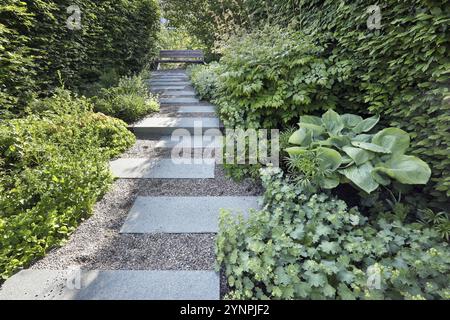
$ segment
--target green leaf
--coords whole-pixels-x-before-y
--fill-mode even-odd
[[[322,120],[323,124],[327,130],[329,132],[333,134],[334,135],[338,135],[344,128],[344,123],[339,114],[334,111],[335,110],[329,109],[324,115],[323,113]]]
[[[341,283],[338,286],[338,293],[342,300],[356,300],[356,296],[355,295],[345,284]]]
[[[327,177],[323,177],[321,180],[320,178],[320,186],[324,189],[332,189],[336,188],[339,184],[340,183],[340,179],[339,176],[335,175]]]
[[[365,142],[352,141],[352,145],[359,148],[377,153],[388,154],[389,154],[392,152],[376,144]]]
[[[324,133],[325,133],[325,128],[320,125],[311,124],[307,123],[300,123],[300,128],[306,129],[306,130],[311,132],[314,137],[318,137]]]
[[[314,116],[306,115],[300,117],[300,124],[313,124],[318,126],[322,126],[322,119],[318,117]]]
[[[286,148],[285,151],[291,156],[298,155],[302,155],[308,152],[309,151],[305,148],[301,147],[289,147],[291,148]]]
[[[326,277],[322,274],[320,274],[308,272],[307,279],[308,277],[309,284],[313,287],[322,287],[326,282]]]
[[[374,154],[369,151],[358,148],[357,148],[346,146],[347,147],[343,147],[343,151],[354,161],[357,166],[361,165],[370,160],[374,158]]]
[[[396,128],[387,128],[377,133],[373,138],[372,143],[376,144],[390,151],[394,154],[404,154],[410,145],[410,137],[408,133],[400,129]]]
[[[336,289],[335,289],[330,285],[328,284],[324,287],[323,292],[324,296],[328,298],[334,298],[336,293]]]
[[[389,161],[383,164],[383,166],[376,167],[373,172],[374,175],[384,174],[404,184],[427,184],[431,176],[431,169],[425,162],[418,158],[413,156],[399,155],[394,155]]]
[[[312,134],[307,129],[303,128],[301,128],[293,133],[289,140],[289,143],[292,144],[302,146],[308,146],[312,141]]]
[[[331,136],[330,137],[327,141],[328,141],[330,145],[335,146],[335,147],[340,149],[347,145],[349,145],[351,142],[350,138],[349,138],[346,136],[333,136],[335,135]]]
[[[379,184],[376,182],[372,176],[373,166],[367,162],[361,166],[352,166],[348,168],[338,171],[346,177],[362,190],[369,194],[378,188]]]
[[[341,115],[341,117],[343,121],[345,127],[351,129],[355,127],[364,120],[363,119],[361,116],[360,116],[352,114],[343,114],[345,115]]]
[[[360,133],[367,132],[374,128],[379,121],[380,120],[380,116],[378,115],[366,119],[361,122],[355,127],[353,129],[354,132],[359,134]]]
[[[329,254],[332,253],[337,253],[339,249],[338,243],[334,242],[325,241],[321,243],[319,247],[322,251]]]
[[[338,151],[328,148],[321,147],[316,149],[317,154],[317,158],[319,159],[321,169],[325,170],[336,171],[342,163],[342,158]]]

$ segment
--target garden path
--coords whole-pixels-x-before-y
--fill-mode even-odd
[[[221,124],[215,113],[215,107],[198,99],[185,70],[155,71],[149,81],[151,90],[160,95],[161,108],[160,113],[146,118],[130,127],[137,137],[136,145],[120,158],[111,162],[111,170],[118,179],[111,190],[96,206],[93,216],[82,224],[63,247],[55,250],[30,268],[15,275],[6,282],[0,291],[0,299],[184,299],[188,300],[219,299],[221,290],[220,277],[214,270],[214,242],[218,227],[218,217],[220,209],[225,208],[245,213],[251,208],[257,208],[261,188],[248,180],[239,184],[225,177],[223,169],[215,163],[212,151],[216,145],[211,135],[217,134]],[[176,163],[172,154],[179,154],[179,141],[173,141],[173,131],[183,129],[184,133],[197,134],[190,138],[184,138],[184,148],[192,146],[192,152],[188,152],[190,163]]]

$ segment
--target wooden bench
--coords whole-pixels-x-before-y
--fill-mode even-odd
[[[159,59],[156,61],[158,65],[157,69],[160,70],[160,64],[165,63],[205,63],[204,58],[204,54],[202,50],[161,50],[160,52]]]

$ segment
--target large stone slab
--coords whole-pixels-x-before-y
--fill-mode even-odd
[[[180,97],[178,96],[187,97],[194,97],[196,96],[196,92],[193,90],[165,90],[161,92],[161,97],[165,98],[168,97]]]
[[[161,104],[179,104],[194,103],[198,103],[200,102],[199,99],[191,97],[172,97],[168,98],[160,98],[159,100]]]
[[[198,136],[194,135],[192,136],[183,136],[175,138],[176,137],[167,136],[161,137],[157,143],[156,142],[155,148],[165,148],[169,149],[176,148],[182,148],[201,149],[205,148],[209,149],[222,147],[223,143],[221,138],[221,136],[206,135],[202,135]]]
[[[251,209],[259,209],[258,201],[260,197],[138,197],[135,202],[120,233],[131,233],[135,234],[146,233],[214,233],[218,232],[219,216],[221,209],[231,210],[235,214],[241,213],[246,217]]]
[[[169,86],[153,86],[151,87],[151,91],[156,92],[162,92],[168,90],[183,90],[188,86],[184,85],[180,85],[182,86],[176,85],[171,85]]]
[[[150,86],[171,86],[175,85],[180,86],[185,86],[190,85],[190,82],[186,81],[167,80],[157,80],[155,81],[150,81]]]
[[[216,112],[216,108],[213,106],[183,106],[179,107],[177,112],[180,113],[214,113]]]
[[[220,282],[218,275],[213,271],[130,271],[126,270],[88,271],[40,270],[24,270],[7,280],[0,290],[0,300],[219,300]]]
[[[128,159],[124,158],[113,161],[110,162],[110,167],[115,177],[126,179],[136,179],[140,178],[145,179],[209,179],[215,177],[215,166],[214,161],[209,160],[205,160],[204,163],[198,164],[192,159],[191,163],[176,163],[171,159],[155,159],[133,158]]]
[[[180,129],[188,133],[196,133],[201,134],[210,129],[220,129],[220,121],[216,118],[188,118],[182,117],[178,118],[170,117],[162,117],[160,118],[147,118],[137,123],[130,128],[138,137],[169,136],[173,134],[174,130]]]

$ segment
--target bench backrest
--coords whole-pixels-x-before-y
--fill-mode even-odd
[[[163,62],[167,59],[168,60],[192,61],[197,62],[195,61],[203,62],[204,60],[204,54],[202,50],[161,50],[160,53],[160,61]]]

